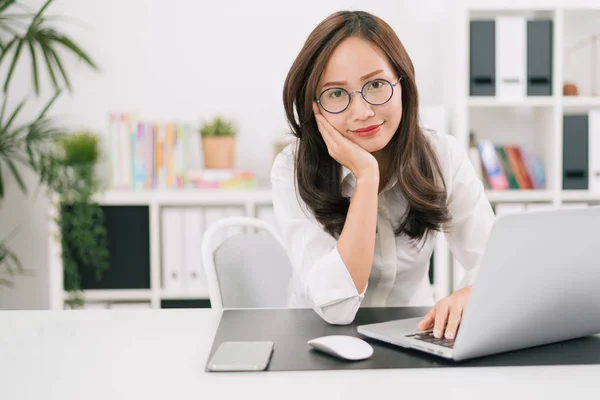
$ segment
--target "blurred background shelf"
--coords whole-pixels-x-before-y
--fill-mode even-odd
[[[114,289],[112,290],[85,290],[82,297],[84,301],[97,302],[124,301],[150,301],[152,297],[152,293],[151,290],[120,289]],[[69,292],[64,292],[63,297],[64,300],[68,300],[70,296]]]
[[[591,109],[600,108],[600,96],[596,96],[582,97],[576,96],[574,97],[563,97],[561,101],[564,111],[569,112],[585,112]]]
[[[473,108],[478,107],[550,107],[554,106],[557,99],[551,96],[538,96],[540,97],[532,96],[519,100],[512,100],[500,99],[490,96],[472,96],[468,98],[468,105]]]
[[[210,297],[208,292],[200,293],[179,293],[161,292],[159,297],[163,300],[186,300],[205,299],[209,299]]]
[[[499,191],[490,190],[486,191],[487,198],[491,203],[508,202],[552,202],[554,197],[552,191],[546,190],[511,190]]]
[[[564,190],[561,194],[561,201],[578,202],[600,202],[600,193],[596,193],[585,190]]]
[[[173,206],[184,206],[213,203],[222,205],[231,204],[238,204],[242,202],[270,203],[272,198],[272,193],[270,188],[257,188],[255,189],[221,189],[217,190],[211,189],[183,189],[161,190],[120,190],[112,189],[96,197],[96,201],[100,204],[105,205],[148,205],[153,204]]]

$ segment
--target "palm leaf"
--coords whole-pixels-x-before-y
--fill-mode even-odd
[[[55,50],[49,47],[49,51],[64,80],[67,87],[69,91],[72,91],[72,87],[67,75],[57,54]]]
[[[52,2],[54,0],[47,0],[46,2],[33,18],[32,25],[37,23],[41,18],[42,13],[43,13]]]
[[[15,3],[15,0],[0,0],[0,13],[2,13],[4,11],[13,4]]]
[[[4,58],[8,54],[11,47],[17,42],[18,38],[16,37],[14,37],[11,41],[7,43],[7,44],[0,55],[0,65],[1,65]]]
[[[55,35],[53,39],[58,42],[71,51],[76,54],[82,59],[86,62],[86,64],[96,70],[98,67],[84,51],[68,37],[60,35]]]
[[[4,126],[0,126],[0,132],[3,132],[3,134],[8,134],[8,132],[12,123],[17,116],[18,114],[25,104],[26,100],[23,100],[17,107],[13,112],[8,121]]]
[[[4,93],[7,93],[9,84],[16,65],[23,45],[24,41],[23,39],[19,39],[18,42],[14,55],[13,59],[8,72],[4,87]]]
[[[0,127],[2,126],[4,118],[4,116],[6,108],[7,100],[7,96],[4,96],[2,107],[0,111]]]
[[[4,126],[0,126],[0,131],[4,133],[5,134],[7,134],[9,130],[12,123],[19,113],[25,104],[26,100],[23,100],[17,107],[13,112],[6,124]]]
[[[2,163],[0,163],[0,199],[4,198],[4,186],[2,174]]]
[[[56,100],[59,96],[62,93],[58,90],[57,90],[54,95],[49,101],[42,111],[40,113],[37,119],[35,120],[37,121],[41,120],[45,115],[48,110]]]
[[[52,63],[51,56],[49,55],[48,46],[41,44],[42,53],[46,62],[47,68],[52,81],[55,88],[58,88],[58,84],[54,70],[54,67]]]
[[[24,194],[27,194],[27,189],[23,180],[20,174],[16,168],[12,160],[11,159],[8,159],[4,160],[8,166],[13,176]]]
[[[14,287],[14,284],[10,281],[4,278],[0,278],[0,285],[2,285],[8,287]],[[0,259],[0,264],[1,266],[2,262]]]
[[[31,55],[32,71],[33,79],[34,83],[35,93],[39,95],[39,75],[38,71],[36,55],[34,43],[31,39],[27,39],[28,42]]]

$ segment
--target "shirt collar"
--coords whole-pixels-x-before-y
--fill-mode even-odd
[[[342,170],[341,181],[342,183],[348,175],[351,174],[351,170],[345,166],[342,166]]]

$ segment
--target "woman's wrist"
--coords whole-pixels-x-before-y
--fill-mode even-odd
[[[377,173],[364,173],[364,174],[356,176],[357,187],[358,186],[372,186],[376,188],[377,189],[379,185],[379,174]]]

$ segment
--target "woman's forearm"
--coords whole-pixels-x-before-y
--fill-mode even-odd
[[[358,292],[363,293],[368,281],[373,260],[376,230],[379,182],[378,178],[367,177],[358,179],[355,190],[350,202],[349,209],[344,226],[337,243],[337,249],[352,278]]]

